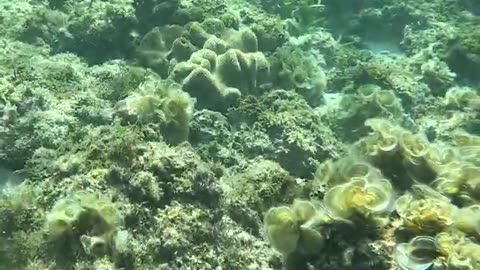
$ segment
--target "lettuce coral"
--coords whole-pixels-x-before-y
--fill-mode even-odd
[[[478,239],[480,239],[480,205],[472,205],[467,207],[459,209],[455,215],[453,221],[454,219],[454,226],[459,230],[465,233]]]
[[[112,255],[115,248],[116,237],[123,225],[123,217],[112,202],[96,193],[91,193],[82,191],[78,191],[57,201],[46,217],[45,226],[49,235],[59,246],[67,249],[67,252],[77,252],[82,251],[90,255],[97,256]]]
[[[427,270],[433,265],[433,261],[436,257],[438,253],[438,246],[435,239],[431,237],[421,236],[417,236],[411,240],[407,243],[398,244],[395,248],[393,256],[398,265],[404,270]]]
[[[428,156],[431,146],[424,134],[420,133],[414,133],[393,124],[388,120],[381,118],[368,119],[365,123],[372,131],[369,135],[355,142],[352,152],[356,155],[365,159],[373,165],[380,169],[383,174],[392,181],[396,188],[407,189],[416,182],[429,183],[435,179],[436,173],[430,165],[428,161]]]
[[[317,209],[315,205],[308,201],[300,200],[295,200],[290,207],[284,206],[271,208],[265,215],[264,220],[264,230],[269,241],[273,248],[285,256],[298,252],[304,254],[312,254],[319,253],[324,246],[325,238],[321,233],[319,229],[322,223],[327,221],[326,217]]]
[[[160,126],[161,133],[169,143],[179,143],[185,141],[188,137],[189,123],[193,110],[194,101],[188,94],[181,91],[179,87],[167,81],[152,81],[141,85],[138,90],[116,104],[114,108],[114,115],[120,118],[123,122],[131,124],[135,123],[144,124],[155,123]]]
[[[339,218],[345,220],[351,221],[358,217],[373,222],[378,225],[382,225],[385,221],[383,218],[387,216],[392,210],[392,203],[394,194],[392,186],[388,180],[380,178],[380,179],[369,180],[360,178],[352,178],[351,180],[343,184],[334,187],[330,189],[325,193],[324,202],[326,207],[334,218]]]
[[[447,198],[433,197],[429,196],[426,194],[422,198],[417,197],[411,193],[406,193],[397,199],[395,203],[395,210],[401,218],[403,227],[408,230],[415,233],[430,234],[438,233],[446,229],[453,224],[454,220],[453,219],[457,209]]]

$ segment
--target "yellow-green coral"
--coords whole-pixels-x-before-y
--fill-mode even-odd
[[[354,144],[348,156],[335,161],[329,159],[318,166],[311,188],[311,197],[323,198],[323,204],[329,224],[341,225],[335,221],[345,222],[349,225],[371,224],[376,225],[387,243],[408,237],[411,242],[397,244],[393,256],[399,267],[404,270],[421,270],[480,269],[480,246],[477,242],[480,238],[480,205],[478,201],[480,197],[480,138],[462,131],[455,132],[450,143],[439,141],[431,144],[422,132],[415,133],[393,124],[388,119],[368,119],[365,124],[373,130],[370,134]],[[331,227],[324,223],[315,230],[321,235],[331,236]],[[364,231],[368,227],[357,227]],[[300,236],[295,251],[301,241]],[[396,193],[400,196],[395,201]],[[396,215],[390,214],[395,210]],[[392,226],[382,226],[388,224]]]
[[[395,203],[395,210],[401,218],[403,227],[407,230],[414,233],[431,234],[440,232],[446,229],[453,224],[453,219],[457,209],[447,198],[435,197],[425,194],[425,197],[418,198],[411,193],[406,193],[397,199]]]
[[[425,270],[429,269],[432,265],[434,260],[437,256],[439,252],[437,243],[435,239],[431,237],[421,236],[417,236],[407,243],[398,244],[395,248],[393,256],[397,264],[404,270]]]
[[[184,141],[188,138],[189,130],[189,123],[193,110],[194,100],[186,93],[182,91],[178,85],[165,81],[152,81],[151,83],[147,83],[140,85],[139,89],[126,98],[118,102],[114,108],[114,116],[121,118],[124,122],[131,123],[139,123],[143,124],[150,123],[155,123],[160,125],[162,134],[166,140],[172,143],[179,143]]]
[[[450,145],[436,144],[430,147],[430,150],[427,156],[427,162],[437,175],[435,179],[432,183],[433,187],[443,194],[451,198],[456,200],[459,205],[466,206],[476,204],[480,198],[480,138],[460,130],[453,133],[453,141],[454,145]]]
[[[341,100],[338,112],[340,120],[342,120],[341,125],[348,125],[348,131],[346,139],[352,139],[347,136],[351,136],[352,128],[355,133],[368,131],[361,125],[366,121],[373,122],[368,119],[377,118],[382,118],[385,123],[392,124],[388,121],[399,121],[403,116],[403,109],[400,100],[392,90],[383,89],[377,85],[365,84],[358,87],[354,93],[344,95]],[[366,126],[370,126],[368,122]],[[380,122],[377,119],[376,122]]]
[[[305,254],[314,254],[319,252],[323,246],[325,241],[324,237],[318,229],[321,223],[326,221],[319,211],[311,202],[300,200],[295,200],[291,207],[284,206],[271,208],[266,214],[264,220],[264,230],[269,241],[273,248],[285,256],[295,252],[299,252]]]
[[[320,164],[317,168],[315,175],[315,179],[314,184],[319,185],[323,185],[329,188],[341,184],[348,182],[351,178],[360,179],[365,179],[369,180],[381,178],[381,173],[379,170],[368,163],[359,159],[350,157],[346,157],[336,161],[328,160]]]
[[[389,181],[381,178],[369,181],[367,179],[357,178],[352,178],[350,181],[332,188],[327,191],[324,198],[324,202],[326,207],[334,218],[349,220],[358,216],[374,222],[381,225],[383,222],[382,218],[391,211],[391,207],[394,193],[393,192],[393,188]]]
[[[73,233],[76,230],[79,234],[100,235],[110,232],[120,227],[123,223],[123,218],[112,202],[102,197],[98,194],[80,191],[57,201],[47,216],[45,225],[47,230],[51,236],[58,237]],[[77,230],[84,230],[80,232]]]
[[[454,217],[454,222],[455,228],[469,235],[480,239],[480,205],[471,205],[471,206],[459,209]]]
[[[480,268],[480,261],[477,259],[480,258],[480,245],[472,241],[461,234],[457,233],[441,233],[436,236],[436,241],[438,244],[440,256],[435,260],[435,265],[434,269],[449,270],[475,270]]]

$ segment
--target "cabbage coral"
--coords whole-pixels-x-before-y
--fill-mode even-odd
[[[372,130],[368,136],[355,143],[352,152],[357,156],[366,160],[379,169],[398,189],[405,190],[409,188],[416,182],[428,183],[435,179],[436,174],[428,160],[428,154],[430,150],[430,144],[424,134],[420,133],[413,133],[398,126],[393,125],[390,121],[380,118],[375,118],[366,120],[364,124]]]
[[[438,244],[440,257],[436,260],[438,264],[444,266],[439,269],[460,270],[475,270],[480,268],[480,262],[478,259],[480,256],[480,245],[471,241],[463,235],[458,233],[440,233],[435,237]]]
[[[271,208],[266,214],[264,220],[264,230],[268,240],[274,249],[283,255],[287,256],[295,252],[306,254],[314,254],[319,252],[323,246],[325,240],[319,229],[321,224],[326,221],[323,216],[311,202],[300,200],[295,200],[291,207],[284,206]]]
[[[468,235],[473,236],[478,239],[480,239],[480,205],[473,205],[468,207],[459,209],[454,217],[454,224],[457,229],[467,234]]]
[[[374,222],[380,225],[383,223],[381,217],[383,217],[390,212],[394,193],[393,188],[389,181],[381,178],[371,181],[360,178],[352,178],[349,182],[333,187],[326,192],[324,199],[325,206],[329,210],[332,217],[347,220],[351,220],[357,216]]]
[[[435,238],[424,236],[417,236],[407,243],[398,244],[395,248],[393,256],[397,264],[404,270],[426,270],[430,268],[433,264],[433,260],[437,257],[438,251],[438,246]]]
[[[381,172],[376,168],[364,161],[356,159],[357,158],[347,157],[336,161],[328,160],[318,166],[315,175],[315,179],[314,184],[327,186],[325,187],[330,188],[334,186],[348,182],[352,178],[366,179],[369,180],[381,178]]]
[[[428,196],[424,198],[416,198],[410,193],[406,193],[397,199],[395,203],[395,209],[401,218],[403,227],[407,230],[414,233],[431,234],[441,232],[453,224],[453,218],[457,210],[458,209],[447,200],[449,199],[444,200]]]
[[[133,124],[131,123],[145,124],[154,123],[159,125],[162,133],[166,140],[172,143],[179,143],[184,141],[188,138],[189,130],[189,123],[193,110],[194,100],[177,85],[167,81],[157,81],[154,83],[146,83],[140,86],[138,90],[116,104],[114,108],[114,116],[118,117],[125,123]]]

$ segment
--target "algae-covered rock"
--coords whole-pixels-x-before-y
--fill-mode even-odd
[[[21,35],[23,40],[38,44],[45,44],[49,46],[56,52],[73,52],[84,58],[90,63],[95,64],[100,63],[113,58],[130,58],[134,53],[135,32],[138,23],[133,6],[129,3],[125,1],[104,2],[94,1],[90,3],[84,2],[73,2],[66,13],[60,11],[41,8],[29,15],[29,19],[25,22],[24,29]]]
[[[329,128],[322,122],[320,118],[299,94],[283,90],[276,90],[265,94],[259,99],[249,97],[243,100],[238,108],[231,109],[228,115],[231,122],[236,129],[240,128],[239,137],[243,142],[243,153],[261,153],[267,157],[278,162],[285,169],[295,175],[305,177],[313,175],[318,160],[337,156],[343,149],[342,145],[338,142]],[[251,124],[255,129],[248,128]],[[261,140],[257,138],[266,138]],[[282,149],[280,151],[274,149]]]
[[[278,164],[274,162],[266,160],[259,160],[242,171],[232,176],[225,175],[222,180],[222,184],[226,203],[233,219],[240,223],[249,224],[249,226],[254,227],[258,224],[261,218],[266,211],[275,205],[290,202],[301,193],[301,188],[297,186],[294,178]]]
[[[463,78],[474,82],[478,82],[478,77],[476,72],[480,67],[480,48],[478,45],[478,41],[480,37],[480,31],[477,29],[470,26],[466,26],[466,29],[472,28],[472,30],[465,30],[458,33],[456,37],[449,42],[445,57],[446,61],[451,69]]]

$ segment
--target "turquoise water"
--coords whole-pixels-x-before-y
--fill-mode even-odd
[[[208,270],[391,270],[480,270],[480,5],[474,0],[399,1],[395,0],[147,0],[0,0],[0,270],[121,270]]]

